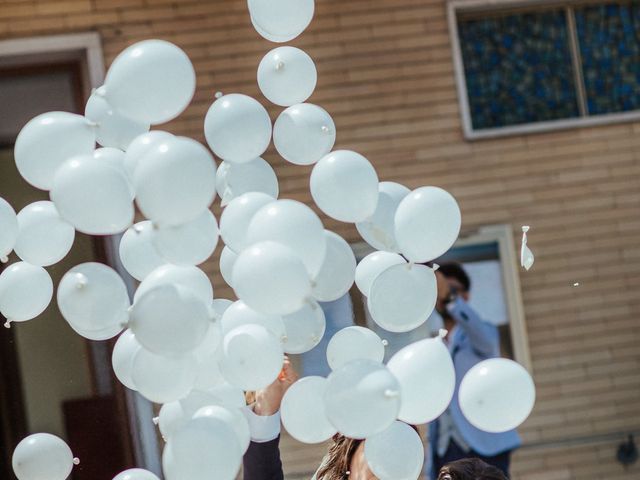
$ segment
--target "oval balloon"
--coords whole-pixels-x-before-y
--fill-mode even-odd
[[[323,399],[327,381],[324,377],[310,376],[301,379],[294,383],[286,392],[282,400],[281,411],[282,422],[287,431],[292,437],[301,442],[311,444],[324,442],[335,434],[336,430],[327,418]]]
[[[113,168],[120,172],[127,180],[128,188],[129,186],[131,200],[135,199],[135,190],[132,181],[129,177],[124,164],[125,153],[123,151],[116,148],[108,147],[100,148],[94,151],[93,156],[95,159],[108,164]]]
[[[220,220],[220,234],[225,244],[236,252],[240,251],[249,246],[248,235],[249,225],[255,213],[264,206],[274,201],[274,198],[266,194],[259,192],[250,192],[239,196],[230,202],[223,211]]]
[[[282,42],[291,40],[301,34],[307,27],[310,23],[313,17],[315,5],[313,0],[304,0],[300,1],[292,0],[248,0],[248,6],[252,21],[268,34],[276,36],[280,38],[287,38]],[[269,41],[273,38],[266,37]]]
[[[324,313],[322,309],[316,301],[309,300],[301,309],[297,311],[282,317],[285,329],[285,338],[283,342],[283,348],[286,353],[291,354],[298,354],[308,352],[318,345],[322,339],[324,335],[326,327],[326,321]]]
[[[76,461],[68,445],[59,437],[46,433],[37,433],[24,438],[15,448],[12,459],[13,470],[18,480],[65,480],[70,474]]]
[[[194,356],[190,354],[170,357],[158,355],[141,348],[134,355],[132,367],[132,377],[133,383],[137,388],[139,393],[149,400],[156,403],[166,403],[178,400],[186,396],[192,388],[196,378],[196,361]]]
[[[217,355],[222,338],[222,332],[218,323],[211,323],[209,328],[202,342],[193,352],[198,364],[197,371],[197,376],[194,384],[194,388],[204,390],[215,387],[224,381],[219,368]]]
[[[406,264],[406,260],[400,255],[393,253],[381,251],[377,251],[369,254],[363,258],[357,266],[355,274],[355,282],[359,290],[364,296],[368,297],[371,286],[376,277],[388,268],[395,265]]]
[[[315,299],[325,302],[335,301],[345,295],[350,289],[354,282],[356,267],[356,259],[352,249],[348,243],[341,237],[333,232],[325,230],[324,234],[326,242],[326,252],[324,260],[318,272],[312,281],[313,288],[312,292]]]
[[[216,176],[216,186],[221,198],[221,204],[223,207],[227,205],[236,198],[246,193],[253,192],[260,192],[270,196],[274,199],[278,197],[279,191],[278,179],[272,167],[263,159],[259,157],[250,161],[239,164],[225,161],[221,164]]]
[[[222,420],[232,427],[239,444],[241,452],[244,454],[249,447],[251,440],[251,434],[248,422],[243,414],[237,409],[231,409],[216,405],[211,405],[202,408],[197,411],[193,417],[194,419],[201,418],[213,418]]]
[[[326,353],[329,366],[333,370],[337,370],[352,361],[362,359],[373,361],[381,364],[384,358],[385,350],[383,342],[377,334],[368,328],[357,326],[351,326],[339,330],[331,339],[328,344]]]
[[[118,474],[113,480],[161,480],[156,475],[149,471],[143,469],[135,468],[126,470]]]
[[[17,322],[30,320],[41,314],[47,307],[51,301],[53,294],[53,283],[49,274],[44,268],[23,262],[17,262],[4,269],[0,275],[0,312],[7,320],[5,326],[9,326],[11,322]]]
[[[130,144],[126,150],[124,160],[124,167],[127,173],[127,177],[131,183],[133,181],[135,170],[140,158],[158,144],[174,137],[175,136],[165,131],[155,130],[137,136]]]
[[[161,257],[152,241],[154,234],[153,224],[148,220],[137,223],[126,231],[120,240],[119,251],[120,260],[129,274],[139,281],[143,281],[147,275],[157,268],[165,264],[165,260]]]
[[[263,314],[254,310],[249,307],[242,301],[236,301],[226,310],[222,317],[220,324],[223,336],[237,327],[249,324],[255,324],[263,326],[277,338],[281,341],[285,338],[285,326],[281,316],[275,315],[271,315]]]
[[[395,420],[386,430],[366,439],[364,447],[364,456],[371,471],[379,480],[415,480],[420,477],[424,461],[424,447],[418,433],[410,425]]]
[[[132,390],[137,390],[132,378],[133,360],[136,353],[142,348],[132,331],[127,329],[118,338],[114,346],[112,354],[112,367],[117,378],[123,385]]]
[[[140,285],[137,290],[134,297],[134,303],[146,292],[158,286],[165,285],[177,285],[185,288],[198,297],[205,305],[210,305],[213,295],[213,287],[207,275],[200,269],[194,266],[182,266],[165,264],[151,272]]]
[[[0,224],[3,228],[0,231],[0,262],[5,263],[8,261],[8,256],[14,248],[19,232],[17,217],[14,209],[7,201],[0,197]]]
[[[282,106],[289,106],[303,102],[310,97],[315,89],[317,81],[317,70],[311,57],[301,49],[289,46],[284,46],[273,49],[264,56],[259,65],[257,75],[258,85],[264,96],[274,104]]]
[[[180,265],[198,265],[206,261],[213,253],[217,245],[219,236],[218,224],[211,210],[205,210],[200,216],[193,220],[178,226],[159,226],[154,232],[152,239],[157,251],[167,262]]]
[[[221,253],[219,266],[220,268],[220,272],[224,280],[230,287],[234,288],[233,279],[233,269],[238,256],[232,249],[225,245]]]

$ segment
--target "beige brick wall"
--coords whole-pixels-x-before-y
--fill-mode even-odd
[[[640,478],[639,466],[624,470],[614,459],[619,438],[603,439],[598,443],[567,445],[565,441],[640,428],[640,294],[640,122],[472,142],[462,138],[444,0],[317,0],[317,16],[305,35],[291,43],[306,50],[317,62],[320,83],[312,99],[333,114],[338,128],[338,147],[358,150],[373,161],[382,179],[402,182],[411,188],[430,183],[450,190],[461,203],[465,231],[487,224],[510,223],[516,232],[521,224],[532,225],[530,244],[537,257],[535,268],[520,275],[538,397],[536,410],[522,429],[525,442],[539,447],[520,450],[514,459],[514,477],[521,480],[608,479]],[[192,56],[198,75],[198,93],[189,110],[166,129],[202,140],[203,117],[216,91],[239,92],[259,96],[254,74],[261,56],[272,47],[251,29],[245,0],[0,0],[0,37],[5,38],[94,30],[101,33],[107,65],[127,44],[153,36],[176,42]],[[282,195],[310,202],[308,187],[309,168],[288,166],[271,152],[265,155],[279,173]],[[285,455],[290,472],[310,469],[305,454],[317,459],[319,452],[290,445]],[[327,226],[353,241],[358,240],[354,227],[327,220]],[[207,269],[215,276],[219,294],[227,296],[213,262]],[[279,110],[269,107],[273,118]]]

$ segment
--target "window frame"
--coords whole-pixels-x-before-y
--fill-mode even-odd
[[[463,133],[466,140],[478,140],[572,129],[640,121],[640,110],[581,116],[577,118],[563,119],[481,129],[474,129],[471,117],[464,65],[462,55],[458,27],[458,18],[460,14],[479,13],[491,13],[507,10],[553,7],[565,7],[568,13],[570,8],[588,4],[600,4],[604,1],[567,0],[563,1],[553,0],[452,0],[447,3],[447,15],[456,83]],[[581,115],[584,113],[584,106],[586,102],[582,74],[576,74],[576,94]],[[574,18],[571,14],[567,21],[570,25],[571,51],[577,49]],[[574,61],[574,71],[576,66]]]

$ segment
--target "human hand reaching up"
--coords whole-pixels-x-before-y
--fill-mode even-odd
[[[289,358],[285,356],[282,370],[277,379],[270,385],[262,389],[255,392],[255,403],[253,409],[256,414],[260,416],[271,416],[278,412],[284,395],[290,386],[298,380],[298,375],[293,367]]]

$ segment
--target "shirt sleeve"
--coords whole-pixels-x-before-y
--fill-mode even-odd
[[[447,305],[447,309],[449,313],[456,321],[456,325],[464,329],[471,341],[473,348],[482,355],[490,357],[499,355],[499,334],[497,328],[493,325],[485,321],[459,296],[456,300]]]
[[[256,414],[253,410],[252,406],[248,405],[242,411],[249,425],[252,442],[259,443],[264,443],[272,441],[279,437],[280,433],[280,412],[270,416],[261,416]]]

